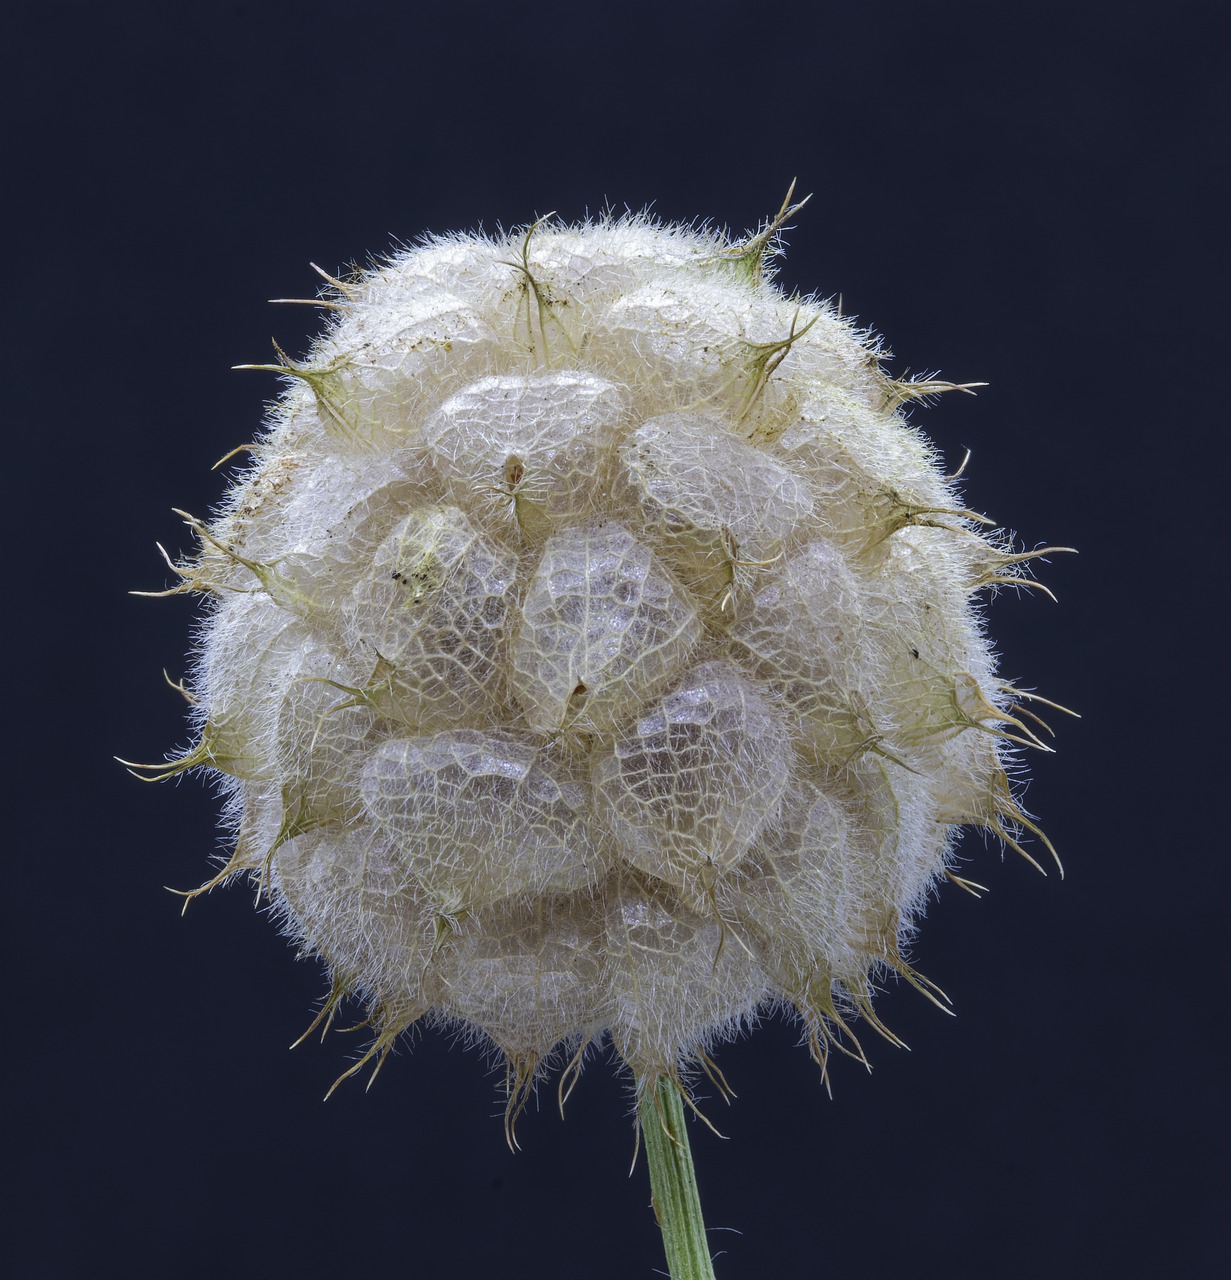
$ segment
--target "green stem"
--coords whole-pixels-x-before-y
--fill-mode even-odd
[[[647,1154],[654,1210],[662,1234],[671,1280],[714,1280],[691,1152],[685,1124],[684,1103],[677,1084],[665,1075],[642,1082],[639,1120]]]

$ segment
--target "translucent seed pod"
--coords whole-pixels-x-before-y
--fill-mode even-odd
[[[520,540],[532,540],[554,523],[585,518],[606,497],[614,447],[628,416],[627,392],[606,380],[577,370],[485,378],[450,397],[428,420],[423,435],[455,501],[488,526]]]
[[[651,691],[679,673],[702,632],[696,609],[649,549],[620,524],[590,524],[550,537],[526,591],[511,656],[516,694],[532,730],[549,734],[570,726],[591,731],[612,731],[623,717],[632,714]]]
[[[359,309],[353,325],[338,325],[308,365],[287,364],[290,373],[308,383],[331,442],[344,453],[403,448],[417,437],[427,413],[461,384],[498,369],[502,343],[481,315],[463,301],[440,291],[424,290],[408,310],[374,306]]]
[[[690,671],[669,694],[648,705],[612,746],[598,749],[593,769],[594,784],[623,859],[650,875],[670,883],[700,910],[711,900],[715,878],[740,864],[766,826],[774,820],[792,773],[792,749],[787,727],[764,697],[732,663],[712,662]]]
[[[303,671],[288,687],[278,712],[277,731],[278,769],[284,781],[282,795],[288,819],[300,825],[314,826],[354,820],[358,813],[358,782],[361,763],[372,741],[379,720],[371,706],[350,699],[346,688],[355,682],[356,672],[324,646],[306,660]]]
[[[771,690],[797,712],[807,750],[821,763],[838,769],[876,744],[879,734],[880,683],[876,668],[870,664],[864,602],[865,589],[836,544],[815,538],[767,575],[753,605],[736,620],[731,633],[736,652],[746,659]]]
[[[817,493],[819,530],[854,554],[875,560],[884,541],[900,528],[961,506],[939,469],[934,448],[907,423],[860,395],[836,387],[813,390],[786,432],[772,446],[773,453],[798,473],[807,476]]]
[[[609,854],[591,831],[586,787],[560,770],[545,749],[507,733],[461,729],[419,738],[386,740],[365,758],[360,791],[366,813],[393,848],[396,859],[423,887],[438,913],[446,917],[475,912],[508,898],[578,890],[596,882],[605,871]]]
[[[625,877],[610,882],[606,894],[606,947],[609,961],[605,972],[611,1008],[611,1035],[617,1051],[637,1074],[675,1074],[719,1039],[731,1035],[747,1023],[766,994],[769,980],[743,947],[725,942],[720,919],[695,913],[664,888],[657,889]]]
[[[473,925],[463,925],[453,942],[443,970],[448,1014],[480,1029],[512,1059],[542,1061],[569,1039],[606,1025],[608,1017],[602,982],[604,953],[601,905],[590,892],[567,897],[547,896],[533,902],[505,901],[485,911]]]
[[[194,710],[203,725],[202,747],[206,763],[233,777],[254,781],[277,779],[277,713],[287,689],[305,668],[304,653],[312,648],[313,632],[300,618],[282,608],[267,595],[258,593],[229,596],[214,615],[210,660],[194,683],[197,700]]]
[[[502,663],[517,556],[481,535],[457,507],[434,505],[416,509],[399,521],[374,554],[369,571],[355,589],[345,609],[346,635],[356,657],[362,657],[373,674],[364,689],[373,706],[408,725],[425,730],[471,718],[479,707],[494,708],[502,697],[505,675]]]
[[[632,502],[641,512],[649,536],[676,573],[702,599],[721,612],[734,611],[738,589],[750,585],[758,571],[782,558],[793,532],[806,525],[813,506],[807,484],[766,453],[736,437],[720,423],[701,416],[678,413],[656,417],[642,424],[620,449],[623,482],[632,490]]]
[[[396,1025],[410,1025],[440,998],[440,984],[435,967],[439,950],[434,913],[427,896],[388,846],[360,828],[326,827],[307,832],[282,845],[275,854],[271,871],[274,890],[293,919],[292,927],[328,962],[337,979],[358,989],[382,1011],[382,1017]]]
[[[816,970],[829,974],[848,971],[855,960],[845,923],[869,889],[862,874],[864,861],[852,848],[851,818],[841,801],[807,779],[801,779],[774,832],[766,839],[755,861],[744,864],[736,875],[719,882],[716,899],[721,916],[750,945],[762,966],[786,990],[798,989]]]

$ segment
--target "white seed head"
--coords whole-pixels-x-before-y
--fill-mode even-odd
[[[1021,578],[1026,560],[964,506],[902,406],[949,384],[893,382],[881,369],[875,344],[823,301],[787,298],[762,269],[781,218],[745,242],[632,217],[568,228],[541,223],[519,236],[438,238],[328,289],[328,328],[303,364],[281,359],[286,389],[240,478],[180,576],[210,598],[191,690],[200,745],[161,772],[206,765],[227,779],[237,853],[211,885],[244,870],[260,878],[289,934],[330,967],[336,1001],[351,993],[369,1003],[379,1055],[424,1015],[479,1031],[508,1056],[520,1092],[553,1054],[576,1054],[605,1034],[637,1075],[676,1074],[766,1007],[795,1009],[818,1056],[868,1004],[877,976],[892,968],[922,986],[902,954],[927,893],[950,868],[955,828],[978,824],[1008,838],[1027,825],[1008,784],[1012,753],[1036,737],[995,672],[976,593]]]

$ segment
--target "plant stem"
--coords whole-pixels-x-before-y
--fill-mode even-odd
[[[667,1076],[642,1082],[639,1120],[647,1154],[654,1210],[662,1234],[671,1280],[714,1280],[692,1157],[685,1125],[684,1104],[678,1086]]]

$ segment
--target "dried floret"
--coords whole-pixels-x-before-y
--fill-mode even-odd
[[[1011,843],[1032,825],[1009,784],[1016,751],[1040,743],[1037,710],[997,679],[976,593],[1023,577],[1029,560],[966,506],[902,407],[952,384],[892,381],[882,370],[876,343],[824,302],[785,297],[762,269],[781,218],[744,242],[631,217],[567,228],[544,221],[513,237],[448,236],[408,250],[325,291],[329,328],[301,364],[278,353],[286,390],[214,523],[190,522],[202,545],[171,591],[200,590],[210,601],[189,686],[197,745],[153,776],[206,766],[225,778],[238,849],[212,885],[242,871],[256,876],[290,935],[331,969],[326,1018],[347,993],[368,1003],[376,1060],[421,1016],[470,1029],[508,1056],[511,1117],[552,1055],[578,1069],[588,1045],[605,1037],[641,1081],[676,1076],[766,1007],[795,1008],[820,1062],[833,1035],[859,1055],[850,1021],[859,1012],[880,1029],[870,1002],[878,975],[893,970],[931,994],[904,956],[925,897],[952,868],[957,827],[982,825]]]

